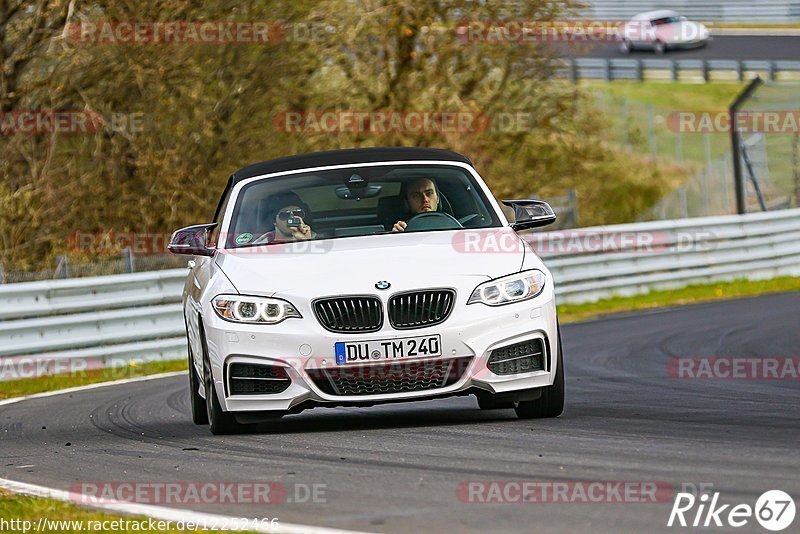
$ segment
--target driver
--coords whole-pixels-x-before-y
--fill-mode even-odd
[[[426,178],[422,178],[409,182],[403,182],[401,188],[400,195],[405,201],[407,205],[410,218],[421,213],[438,211],[439,205],[439,195],[436,186],[432,179]],[[392,232],[401,232],[405,231],[407,225],[407,221],[399,220],[392,227]]]

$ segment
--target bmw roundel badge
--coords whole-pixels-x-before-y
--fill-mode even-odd
[[[392,285],[387,281],[379,281],[375,283],[375,287],[380,290],[383,290],[387,289]]]

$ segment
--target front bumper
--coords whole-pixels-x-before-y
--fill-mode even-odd
[[[554,297],[550,288],[541,295],[526,302],[493,308],[482,304],[466,305],[463,296],[457,299],[453,312],[445,322],[435,326],[410,330],[395,330],[385,320],[382,330],[367,334],[338,334],[327,331],[319,323],[311,310],[300,308],[303,319],[289,319],[277,325],[245,325],[224,321],[205,305],[203,314],[208,350],[217,394],[224,411],[241,412],[279,412],[296,411],[308,406],[365,405],[387,402],[410,401],[475,392],[502,394],[548,386],[553,383],[558,350],[557,322]],[[386,340],[433,334],[441,335],[441,356],[430,358],[398,359],[392,365],[411,366],[425,362],[429,366],[439,362],[445,365],[456,360],[462,368],[456,378],[423,390],[391,393],[348,395],[338,394],[319,385],[319,376],[329,370],[334,371],[349,367],[337,365],[334,352],[334,343],[342,341]],[[266,394],[232,394],[229,369],[233,363],[272,365],[284,368],[292,383],[281,392]],[[541,339],[544,349],[543,369],[517,374],[497,375],[486,366],[492,350],[531,339]],[[365,362],[365,366],[386,365]]]

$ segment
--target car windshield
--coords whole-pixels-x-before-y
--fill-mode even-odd
[[[496,227],[502,224],[472,176],[462,168],[446,165],[413,165],[383,165],[355,167],[259,179],[245,185],[238,195],[225,239],[225,248],[237,248],[288,242],[395,233]]]
[[[661,25],[672,24],[681,22],[680,16],[668,16],[670,17],[665,17],[654,19],[650,22],[653,26],[657,26]]]

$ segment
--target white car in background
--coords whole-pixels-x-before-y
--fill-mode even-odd
[[[514,209],[516,222],[510,223],[468,158],[450,151],[416,148],[368,148],[315,153],[267,161],[238,170],[227,183],[212,223],[183,228],[174,233],[168,248],[174,253],[192,255],[182,301],[189,345],[189,381],[193,421],[221,434],[245,430],[249,425],[318,406],[358,406],[475,394],[481,409],[514,409],[520,418],[555,417],[563,413],[564,374],[552,275],[532,249],[516,232],[553,223],[557,217],[547,203],[534,200],[503,201]]]
[[[683,49],[704,46],[710,39],[710,33],[707,27],[701,23],[689,21],[686,17],[680,16],[677,12],[669,10],[659,10],[639,14],[622,26],[620,50],[626,54],[636,49],[651,50],[658,54],[662,54],[671,49]]]

